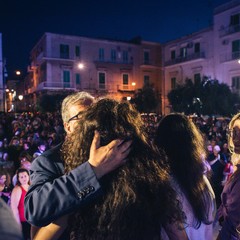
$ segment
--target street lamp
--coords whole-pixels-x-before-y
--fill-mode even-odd
[[[18,98],[21,102],[23,99],[23,95],[19,95]]]
[[[78,66],[79,69],[84,69],[84,64],[83,63],[79,63]]]

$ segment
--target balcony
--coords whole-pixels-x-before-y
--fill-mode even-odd
[[[60,90],[64,89],[69,90],[75,90],[76,88],[74,84],[69,82],[70,83],[66,82],[44,82],[40,83],[37,87],[37,91],[48,90]]]
[[[219,30],[219,35],[220,37],[224,37],[224,36],[232,34],[240,31],[240,24],[236,24],[238,25],[231,25],[227,27],[224,27]]]
[[[146,61],[146,60],[142,62],[140,66],[142,68],[159,68],[160,67],[160,63],[158,63],[155,61],[156,62],[152,61]]]
[[[194,60],[201,59],[205,59],[205,54],[204,52],[200,52],[198,53],[194,53],[190,55],[188,55],[184,57],[179,57],[175,59],[171,59],[171,60],[165,62],[165,66],[168,66],[181,63]]]
[[[131,85],[119,84],[121,85],[117,85],[117,90],[121,92],[131,92],[135,91],[135,85]]]
[[[237,52],[227,53],[223,55],[220,56],[220,62],[222,63],[226,62],[235,61],[240,59],[240,51]]]

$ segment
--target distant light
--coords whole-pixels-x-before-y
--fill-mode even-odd
[[[127,100],[130,101],[131,99],[131,97],[129,96],[127,96]]]
[[[78,67],[79,69],[83,69],[84,68],[84,64],[80,63],[79,62]]]
[[[238,61],[239,65],[240,63],[240,58]]]
[[[19,95],[18,97],[20,101],[23,100],[23,95]]]
[[[134,82],[132,82],[132,86],[135,86],[137,84]]]
[[[16,75],[21,75],[21,73],[18,69],[16,72]]]
[[[6,92],[9,92],[9,89],[6,89]]]

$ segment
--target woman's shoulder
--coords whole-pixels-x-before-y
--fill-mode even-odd
[[[16,192],[22,192],[22,190],[21,186],[17,185],[13,188],[12,192],[18,193]]]

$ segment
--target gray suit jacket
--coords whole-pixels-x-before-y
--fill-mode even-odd
[[[23,238],[20,226],[15,219],[12,212],[11,208],[1,199],[0,200],[0,239],[13,240],[23,240]]]
[[[29,189],[25,198],[25,217],[30,224],[37,226],[44,226],[59,218],[59,217],[72,212],[76,209],[82,207],[89,202],[97,197],[102,191],[99,183],[89,163],[86,162],[79,166],[68,174],[64,176],[64,165],[60,155],[61,144],[47,151],[33,161],[30,172],[31,180],[31,184]]]

